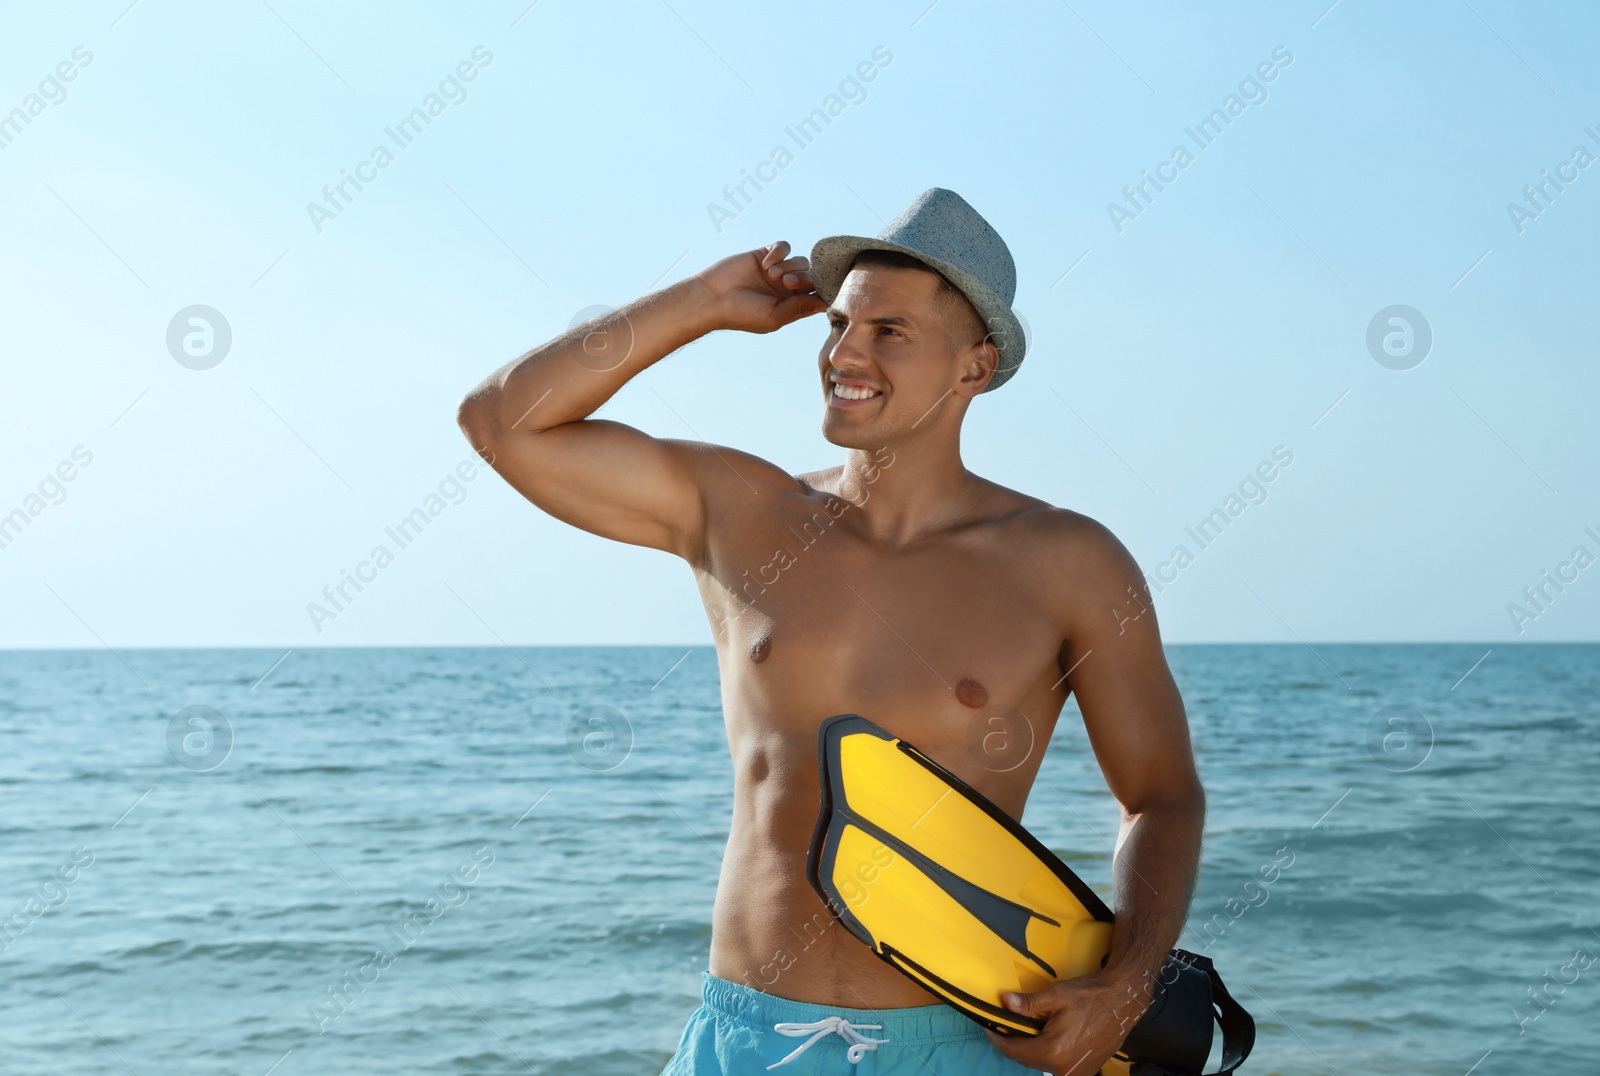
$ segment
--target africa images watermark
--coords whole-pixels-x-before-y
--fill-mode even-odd
[[[63,459],[39,481],[34,491],[25,495],[17,507],[0,516],[0,550],[9,548],[29,525],[48,508],[63,503],[68,497],[67,484],[73,481],[94,459],[93,453],[81,444],[72,448],[68,459]]]
[[[1204,931],[1205,943],[1200,952],[1207,952],[1227,931],[1232,923],[1243,917],[1249,909],[1263,906],[1270,898],[1270,888],[1280,880],[1282,873],[1294,865],[1296,854],[1286,846],[1275,851],[1272,862],[1261,865],[1257,870],[1261,882],[1249,877],[1241,886],[1242,899],[1232,895],[1225,900],[1222,912],[1217,913],[1197,928],[1191,924],[1187,927],[1198,937]],[[1287,861],[1283,858],[1287,852]]]
[[[853,506],[859,508],[866,504],[870,496],[866,486],[875,482],[883,470],[894,464],[896,457],[885,447],[881,447],[873,453],[874,463],[865,470],[859,489],[854,492],[841,488],[842,496],[827,496],[822,511],[815,512],[796,529],[791,523],[787,529],[798,541],[798,551],[802,554],[823,538],[834,524]],[[756,578],[752,579],[750,569],[741,574],[745,581],[738,589],[730,588],[729,594],[742,608],[732,616],[722,616],[712,627],[718,635],[726,631],[729,624],[755,608],[755,597],[750,592],[753,586],[756,595],[762,594],[781,579],[783,571],[799,563],[798,554],[786,545],[775,550],[769,560],[755,570]],[[889,459],[882,458],[887,451]]]
[[[178,310],[169,322],[166,333],[166,342],[169,353],[178,364],[190,370],[203,371],[213,369],[225,359],[230,351],[233,340],[232,328],[227,318],[217,308],[197,303]]]
[[[576,764],[593,772],[605,772],[617,769],[629,756],[635,741],[631,723],[620,710],[607,704],[592,704],[577,711],[569,720],[565,736],[568,753]]]
[[[1538,582],[1524,587],[1521,594],[1525,604],[1513,601],[1507,604],[1506,611],[1519,635],[1526,631],[1526,625],[1544,614],[1567,589],[1579,580],[1581,572],[1596,562],[1596,555],[1586,544],[1580,543],[1573,548],[1568,558],[1555,565],[1554,569],[1542,569]],[[1596,548],[1600,550],[1600,534],[1593,525],[1585,528],[1585,535],[1596,543]]]
[[[1521,189],[1526,203],[1508,202],[1506,208],[1512,226],[1519,235],[1525,234],[1527,222],[1537,219],[1553,206],[1557,195],[1564,191],[1566,186],[1575,183],[1582,172],[1596,161],[1596,154],[1580,143],[1572,149],[1570,159],[1558,162],[1553,166],[1554,176],[1547,169],[1540,169],[1542,180]],[[1586,126],[1583,132],[1600,148],[1600,134],[1591,126]]]
[[[874,81],[880,72],[893,62],[894,56],[885,46],[879,45],[870,52],[870,59],[861,61],[838,85],[837,92],[828,92],[820,105],[791,127],[785,127],[784,132],[799,151],[809,147],[833,120],[844,113],[848,106],[863,104],[869,94],[863,84]],[[724,203],[709,202],[706,207],[710,222],[719,235],[726,221],[735,219],[753,204],[755,195],[748,189],[753,186],[755,194],[777,180],[781,171],[795,162],[797,154],[781,143],[772,149],[768,158],[756,163],[751,170],[740,169],[742,178],[737,184],[723,187]]]
[[[1366,737],[1368,749],[1372,759],[1393,773],[1411,772],[1421,767],[1430,757],[1435,743],[1435,735],[1431,721],[1415,706],[1404,703],[1387,705],[1379,709],[1370,720]]]
[[[798,962],[799,956],[823,938],[829,930],[836,925],[837,920],[825,912],[818,911],[803,923],[803,931],[790,924],[788,928],[801,942],[797,951],[781,946],[776,948],[771,961],[761,965],[754,974],[747,968],[742,983],[757,991],[768,991],[778,982],[782,974]]]
[[[776,948],[771,960],[761,965],[754,974],[747,968],[742,982],[753,989],[766,990],[776,984],[783,973],[798,962],[800,956],[823,938],[847,911],[828,898],[828,912],[817,912],[804,922],[802,931],[791,924],[788,929],[801,943],[797,950],[782,946]],[[833,879],[849,911],[857,913],[870,898],[871,887],[879,882],[884,872],[900,860],[894,851],[883,843],[877,843],[866,857],[858,859],[848,874],[842,878],[837,874],[837,862]]]
[[[1238,83],[1237,92],[1227,94],[1219,105],[1197,123],[1183,129],[1197,149],[1203,151],[1215,144],[1225,130],[1250,107],[1265,104],[1269,95],[1265,84],[1275,81],[1283,69],[1293,64],[1294,56],[1283,44],[1272,49],[1270,58],[1257,64],[1253,72]],[[1172,150],[1168,158],[1153,165],[1154,176],[1146,169],[1140,169],[1141,180],[1122,189],[1126,207],[1110,201],[1106,207],[1111,225],[1119,235],[1124,233],[1126,222],[1138,217],[1153,205],[1156,195],[1178,179],[1182,172],[1198,160],[1196,153],[1180,142]]]
[[[84,845],[74,850],[72,861],[58,864],[54,873],[38,886],[38,897],[31,897],[10,917],[0,922],[0,937],[5,941],[0,951],[8,950],[40,919],[50,912],[66,904],[69,898],[69,886],[80,878],[81,871],[94,863],[95,855]]]
[[[336,1021],[350,1009],[357,994],[363,994],[415,944],[431,925],[451,910],[467,903],[471,895],[470,886],[477,883],[482,872],[495,863],[494,853],[484,846],[473,852],[473,860],[459,863],[453,876],[449,876],[437,887],[438,897],[428,897],[421,911],[413,913],[395,925],[385,926],[385,931],[397,944],[397,951],[381,945],[375,948],[373,958],[353,970],[345,969],[335,984],[325,987],[325,1004],[308,1003],[308,1012],[319,1036],[325,1034],[328,1025]]]
[[[324,604],[314,601],[307,603],[306,610],[314,629],[321,635],[326,623],[338,618],[370,584],[377,580],[381,571],[396,561],[395,551],[403,550],[416,541],[426,527],[449,507],[462,504],[468,497],[466,484],[473,481],[481,471],[484,461],[476,456],[462,461],[437,484],[436,491],[426,495],[421,504],[383,531],[396,548],[393,552],[385,542],[375,545],[366,558],[349,568],[341,569],[339,579],[323,587],[321,594]]]
[[[1574,951],[1572,959],[1553,972],[1546,968],[1537,989],[1531,985],[1525,988],[1527,1008],[1524,1012],[1522,1000],[1512,1007],[1512,1016],[1517,1023],[1519,1036],[1527,1033],[1529,1021],[1536,1021],[1549,1010],[1568,987],[1576,983],[1583,972],[1588,970],[1596,961],[1596,956],[1585,948],[1580,947]]]
[[[1295,454],[1283,444],[1274,447],[1268,459],[1261,460],[1237,485],[1237,492],[1229,492],[1219,506],[1183,531],[1194,544],[1192,552],[1187,542],[1178,542],[1169,555],[1150,572],[1142,573],[1149,593],[1158,594],[1178,579],[1181,572],[1196,563],[1199,554],[1214,544],[1226,529],[1249,508],[1266,503],[1269,498],[1268,485],[1293,463]],[[1132,584],[1128,588],[1129,606],[1111,606],[1111,613],[1118,623],[1120,633],[1126,630],[1126,625],[1142,616],[1149,609]]]
[[[39,82],[36,90],[25,95],[21,105],[0,117],[0,149],[8,149],[16,140],[22,131],[44,112],[48,106],[61,104],[68,98],[68,92],[64,84],[74,81],[82,69],[88,67],[95,57],[84,45],[73,47],[69,59],[60,61],[51,73]]]
[[[403,151],[413,145],[424,129],[448,108],[459,105],[468,98],[466,84],[475,81],[481,71],[492,64],[494,56],[484,45],[477,45],[471,51],[471,60],[462,60],[438,84],[437,91],[428,93],[421,104],[391,127],[386,125],[384,132],[397,151]],[[357,162],[352,169],[340,169],[341,179],[336,183],[322,187],[323,203],[308,202],[306,208],[311,222],[318,235],[324,230],[324,223],[337,217],[353,203],[355,196],[397,160],[396,152],[380,141],[370,152],[368,159]]]
[[[1270,898],[1270,887],[1280,880],[1284,871],[1293,865],[1296,855],[1286,846],[1274,852],[1273,862],[1261,865],[1257,870],[1262,882],[1249,877],[1240,888],[1245,898],[1229,897],[1224,903],[1224,913],[1216,914],[1200,928],[1205,931],[1206,942],[1199,954],[1204,954],[1225,934],[1231,924],[1244,916],[1249,909],[1264,906]],[[1125,1034],[1131,1030],[1130,1026],[1143,1016],[1160,990],[1177,984],[1184,968],[1194,968],[1196,954],[1176,950],[1169,954],[1157,972],[1143,971],[1139,985],[1129,984],[1123,996],[1113,1008],[1113,1015],[1119,1016],[1119,1025]],[[1198,935],[1199,931],[1187,922],[1184,929]],[[1287,862],[1282,858],[1288,852]],[[1253,886],[1257,895],[1252,895]]]

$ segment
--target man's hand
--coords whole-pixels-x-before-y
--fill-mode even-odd
[[[1034,994],[1005,994],[1004,999],[1007,1008],[1020,1014],[1046,1019],[1045,1027],[1038,1036],[1028,1037],[987,1032],[990,1042],[1002,1053],[1021,1064],[1060,1076],[1093,1076],[1118,1049],[1150,1003],[1148,992],[1105,977],[1104,972],[1056,983]]]
[[[767,247],[734,255],[717,262],[697,275],[716,311],[720,327],[763,334],[772,332],[799,319],[826,310],[826,305],[815,293],[808,259],[802,256],[788,257],[790,243],[779,241]]]

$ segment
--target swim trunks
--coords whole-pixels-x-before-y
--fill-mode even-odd
[[[946,1004],[873,1010],[811,1004],[778,997],[705,973],[702,979],[702,1005],[690,1018],[677,1050],[661,1076],[765,1076],[770,1071],[775,1076],[885,1076],[935,1073],[968,1076],[1038,1076],[1039,1071],[1016,1064],[993,1048],[981,1027]]]

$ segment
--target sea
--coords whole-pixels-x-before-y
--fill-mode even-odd
[[[534,648],[448,649],[13,651],[0,656],[0,1073],[59,1074],[528,1073],[644,1076],[665,1065],[693,1008],[707,961],[713,896],[731,811],[731,777],[712,649],[700,647]],[[1246,1074],[1594,1074],[1600,1060],[1600,645],[1173,645],[1168,654],[1186,703],[1209,804],[1202,869],[1182,945],[1210,956],[1259,1026]],[[1071,702],[1047,752],[1023,822],[1107,897],[1118,816]]]

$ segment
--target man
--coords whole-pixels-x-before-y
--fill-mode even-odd
[[[717,894],[705,995],[667,1072],[760,1072],[791,1055],[788,1071],[847,1072],[870,1051],[879,1072],[1094,1074],[1147,1006],[1148,986],[1180,932],[1197,866],[1204,806],[1181,701],[1166,663],[1140,571],[1124,547],[1099,523],[968,473],[958,451],[962,422],[974,399],[1013,375],[1026,346],[1010,305],[1016,281],[1010,251],[984,220],[953,192],[930,189],[875,239],[841,236],[819,242],[810,261],[782,242],[735,256],[531,351],[492,374],[463,400],[458,417],[466,436],[504,478],[545,512],[600,536],[674,553],[693,567],[715,639],[735,782],[734,814]],[[985,1033],[832,924],[804,872],[819,801],[816,741],[822,719],[855,711],[908,739],[1018,819],[1068,691],[1076,692],[1094,754],[1124,814],[1114,872],[1117,923],[1111,954],[1103,971],[1006,1001],[1016,1011],[1047,1019],[1037,1039]],[[824,311],[829,330],[817,360],[825,439],[845,450],[844,464],[798,476],[732,448],[658,438],[591,415],[637,373],[714,329],[767,333]]]

